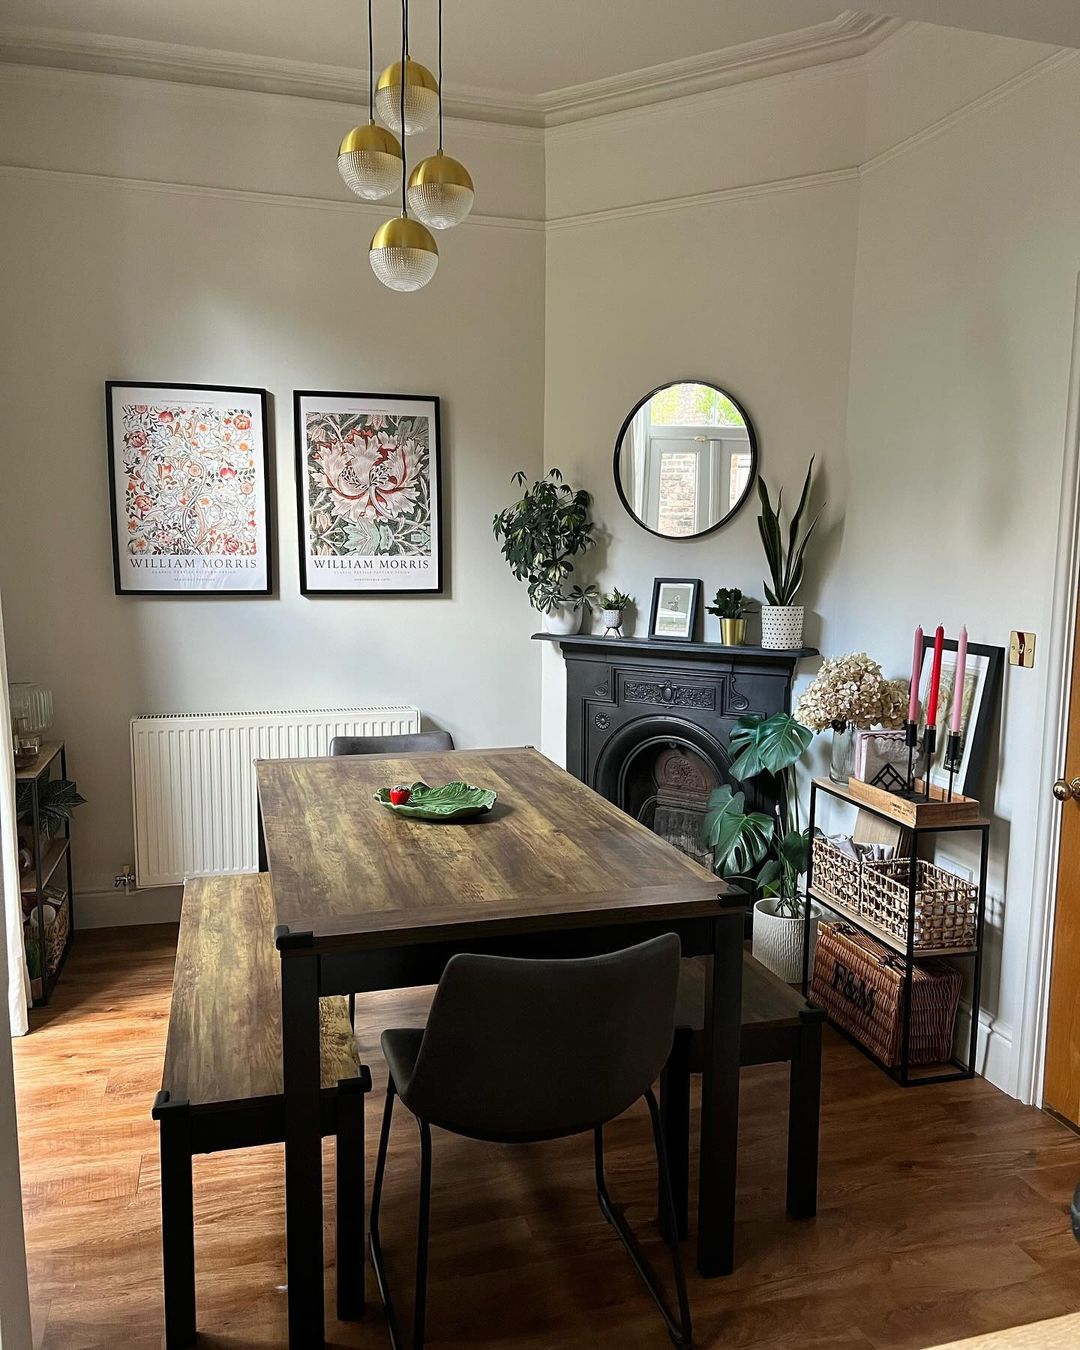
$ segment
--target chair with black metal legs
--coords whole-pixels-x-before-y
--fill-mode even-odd
[[[677,1228],[657,1103],[651,1089],[671,1052],[680,954],[679,938],[671,933],[614,954],[571,960],[534,960],[458,953],[446,965],[424,1029],[390,1029],[381,1036],[389,1077],[370,1212],[369,1247],[394,1349],[403,1349],[379,1239],[384,1176],[395,1100],[398,1096],[416,1118],[421,1138],[420,1189],[412,1350],[423,1350],[425,1330],[433,1125],[470,1138],[503,1143],[527,1143],[592,1132],[597,1193],[603,1215],[615,1228],[654,1301],[676,1346],[691,1344],[691,1317],[677,1240],[669,1236],[677,1303],[674,1313],[632,1231],[612,1205],[604,1176],[603,1127],[644,1096],[648,1106],[660,1180],[661,1230],[671,1236]]]
[[[404,755],[433,752],[451,751],[455,748],[452,736],[444,731],[420,733],[409,733],[385,736],[337,736],[332,739],[330,749],[331,756],[339,756],[373,754],[400,754]]]

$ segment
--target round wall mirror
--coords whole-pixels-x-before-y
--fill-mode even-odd
[[[694,538],[724,525],[747,499],[757,470],[757,440],[750,418],[733,396],[714,384],[685,381],[664,385],[642,398],[624,420],[615,445],[614,476],[620,498],[627,511],[648,531],[667,538]]]

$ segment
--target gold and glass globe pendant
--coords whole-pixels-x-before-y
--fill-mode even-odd
[[[345,134],[338,151],[338,171],[345,185],[359,198],[372,202],[388,199],[401,184],[401,213],[379,227],[372,239],[368,256],[375,276],[387,287],[400,291],[419,290],[431,280],[438,266],[439,251],[431,230],[447,230],[463,222],[474,203],[474,185],[466,166],[445,152],[443,141],[443,43],[442,0],[438,0],[438,79],[409,53],[409,0],[401,0],[401,55],[374,80],[372,0],[368,0],[369,61],[368,66],[369,120]],[[408,138],[438,124],[438,148],[408,172]]]

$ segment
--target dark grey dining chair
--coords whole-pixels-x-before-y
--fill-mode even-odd
[[[406,754],[430,752],[450,751],[455,748],[452,736],[444,731],[384,736],[337,736],[332,739],[330,747],[331,756],[375,754]]]
[[[417,1120],[420,1137],[420,1187],[412,1350],[422,1350],[425,1331],[432,1151],[431,1125],[475,1139],[504,1143],[527,1143],[593,1132],[595,1181],[601,1212],[618,1234],[661,1314],[673,1342],[680,1347],[691,1344],[691,1318],[679,1248],[659,1110],[652,1090],[672,1047],[680,955],[679,937],[670,933],[616,953],[580,959],[555,960],[457,954],[446,964],[424,1029],[388,1029],[381,1035],[389,1076],[371,1203],[369,1245],[394,1348],[402,1346],[382,1253],[379,1224],[385,1168],[395,1100],[398,1095]],[[625,1219],[613,1209],[604,1174],[603,1127],[643,1096],[648,1104],[660,1182],[661,1228],[669,1237],[678,1303],[677,1315],[670,1310],[657,1278]]]

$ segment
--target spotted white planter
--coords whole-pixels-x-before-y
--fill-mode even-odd
[[[570,636],[579,633],[583,616],[583,607],[575,608],[569,605],[558,605],[543,615],[543,628],[546,633],[559,636]]]
[[[761,612],[762,647],[768,649],[791,650],[801,648],[803,643],[804,606],[782,606],[762,605]]]
[[[623,611],[615,609],[604,609],[601,613],[601,619],[604,630],[604,636],[618,638],[622,636]]]
[[[774,913],[777,902],[774,897],[766,897],[754,904],[752,949],[753,957],[787,983],[801,982],[805,923],[803,918],[792,918]],[[812,978],[814,964],[817,924],[823,912],[817,905],[811,904],[810,973]]]

